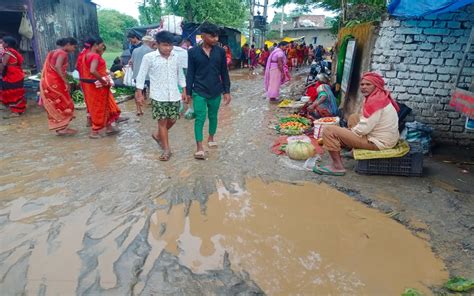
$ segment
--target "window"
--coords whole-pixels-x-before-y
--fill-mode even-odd
[[[313,45],[316,45],[317,43],[317,41],[318,37],[313,37]]]

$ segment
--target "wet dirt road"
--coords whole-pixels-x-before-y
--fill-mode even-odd
[[[438,287],[449,277],[445,265],[432,251],[427,235],[416,236],[400,223],[324,184],[311,173],[296,169],[297,164],[271,154],[268,149],[276,135],[267,127],[276,112],[263,99],[261,76],[249,78],[246,73],[235,72],[233,76],[233,104],[221,109],[218,136],[219,148],[211,151],[208,161],[197,161],[192,158],[194,144],[191,121],[180,120],[170,135],[174,156],[167,164],[158,160],[160,152],[150,135],[155,125],[148,110],[140,122],[132,121],[122,125],[121,135],[97,140],[88,140],[84,112],[78,112],[74,125],[82,132],[73,138],[60,138],[48,133],[45,114],[37,110],[18,120],[4,120],[0,126],[1,151],[0,160],[0,291],[6,295],[227,295],[239,294],[299,295],[397,295],[410,286],[429,293],[431,287]],[[120,106],[126,112],[133,112],[132,101]]]

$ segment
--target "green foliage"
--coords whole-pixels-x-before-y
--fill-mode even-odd
[[[239,28],[244,26],[245,20],[246,22],[248,18],[247,0],[164,0],[166,13],[183,16],[186,22],[200,22],[207,21],[226,26]]]
[[[341,25],[346,26],[348,23],[350,26],[359,23],[379,20],[382,15],[386,10],[386,0],[347,0],[347,6],[346,23],[340,24],[340,19],[334,20],[338,23],[332,22],[332,27],[335,28]],[[298,4],[305,8],[313,7],[320,8],[339,13],[339,18],[342,13],[341,4],[341,0],[276,0],[275,6],[279,7],[291,3]]]
[[[271,30],[273,31],[269,31],[266,35],[266,39],[269,40],[279,40],[280,38],[280,33],[279,31]]]
[[[271,22],[271,25],[279,25],[281,22],[282,13],[280,12],[276,12]],[[290,15],[285,13],[283,18],[285,22],[289,22],[291,21],[291,17]]]
[[[99,28],[100,34],[109,48],[120,48],[124,37],[125,32],[127,28],[133,27],[138,25],[138,21],[132,17],[121,13],[115,10],[109,9],[99,9],[98,12],[98,16]]]
[[[162,12],[161,1],[159,0],[143,0],[143,2],[138,6],[139,12],[139,16],[140,24],[144,25],[160,23],[161,15],[162,17]]]

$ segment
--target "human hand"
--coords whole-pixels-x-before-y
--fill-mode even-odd
[[[223,99],[224,105],[229,105],[232,99],[231,95],[229,94],[231,93],[227,93],[223,95]]]
[[[185,92],[184,91],[181,95],[182,101],[186,104],[190,103],[189,102],[189,97],[191,96],[187,96]]]
[[[143,106],[144,104],[144,98],[142,90],[138,89],[137,89],[135,93],[135,99],[138,105]]]

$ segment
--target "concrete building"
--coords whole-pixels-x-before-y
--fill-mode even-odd
[[[297,38],[304,37],[304,41],[308,44],[318,45],[322,45],[327,48],[328,47],[333,47],[337,39],[336,35],[332,33],[331,28],[325,26],[325,16],[321,15],[304,15],[302,16],[294,17],[291,23],[284,24],[283,31],[284,37]],[[276,31],[280,31],[280,25],[272,25],[272,30]]]

